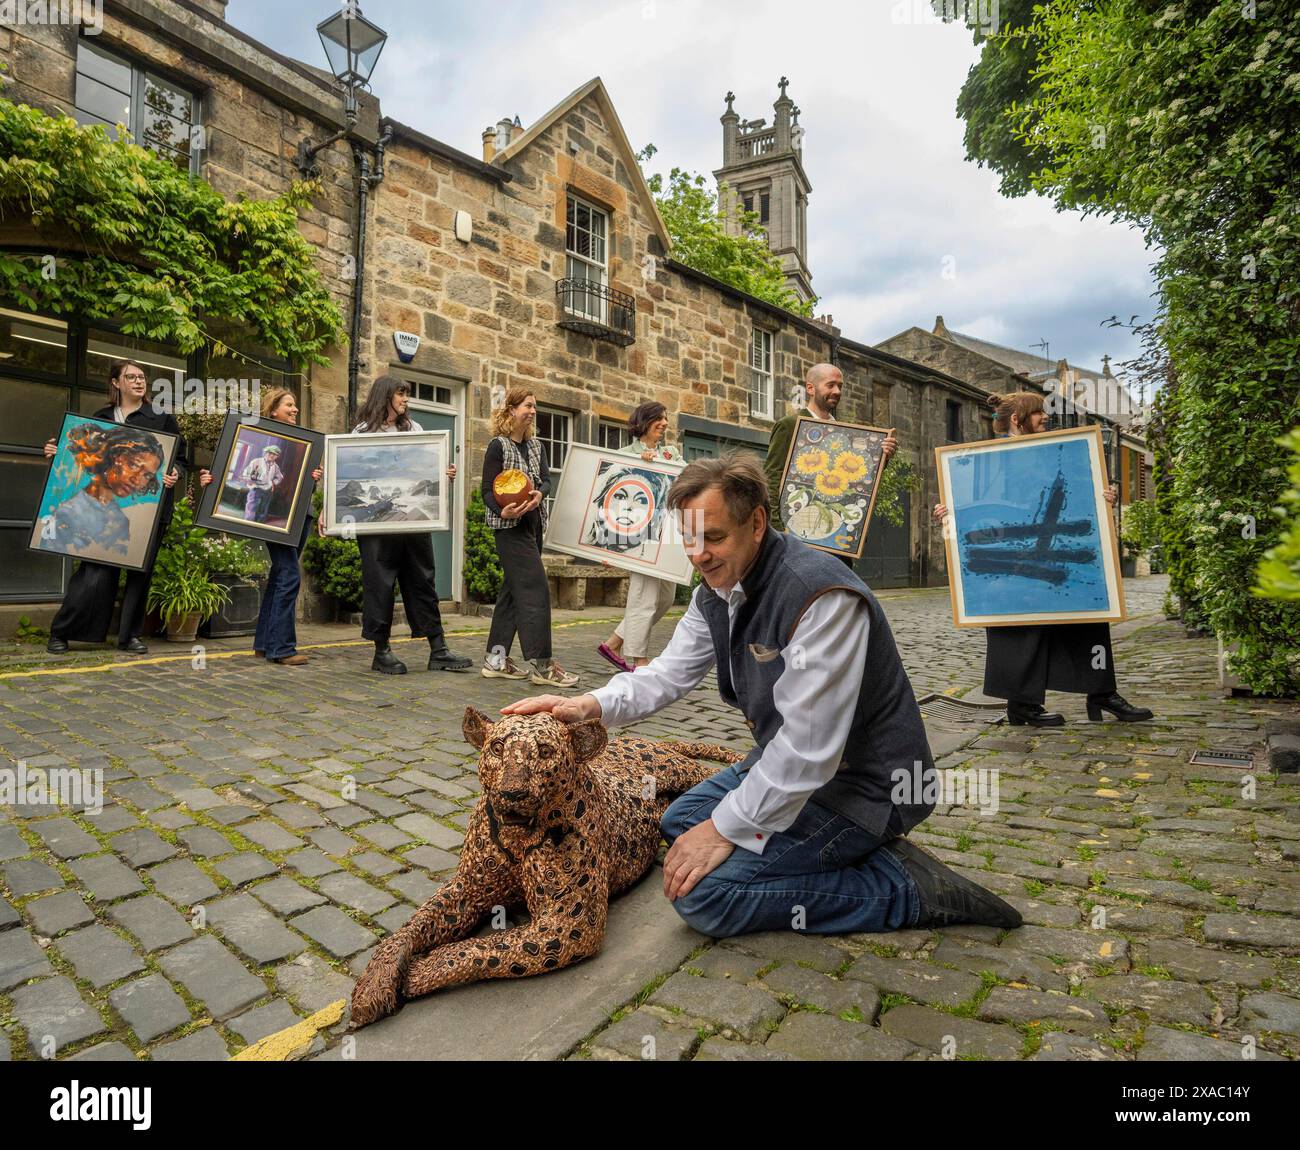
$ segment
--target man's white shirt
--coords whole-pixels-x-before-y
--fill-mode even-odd
[[[835,774],[844,755],[865,668],[869,621],[866,602],[859,596],[843,590],[828,590],[806,609],[783,652],[786,666],[773,688],[773,704],[784,722],[738,786],[718,803],[711,817],[718,832],[737,846],[762,854],[772,833],[786,829],[794,822],[809,797]],[[602,707],[602,722],[611,728],[644,719],[686,695],[700,683],[716,660],[709,627],[693,598],[664,651],[648,664],[613,677],[608,684],[592,693]],[[746,596],[739,583],[730,592],[712,591],[727,602],[730,625]]]

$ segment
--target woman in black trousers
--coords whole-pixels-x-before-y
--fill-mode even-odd
[[[435,588],[435,569],[431,535],[426,531],[406,533],[358,536],[362,568],[363,596],[363,637],[374,642],[375,652],[371,669],[385,674],[406,674],[407,668],[391,651],[390,637],[395,601],[395,586],[399,586],[413,637],[427,636],[430,648],[427,670],[465,671],[471,667],[471,660],[451,653],[447,646]],[[419,432],[406,414],[410,387],[394,376],[381,376],[374,381],[353,433],[396,433]],[[454,481],[457,467],[450,463],[446,469],[447,480]]]
[[[151,431],[163,431],[179,437],[173,466],[162,480],[163,488],[158,530],[144,570],[127,572],[119,624],[118,649],[134,654],[147,654],[148,646],[141,640],[149,585],[156,556],[173,511],[174,489],[181,475],[174,463],[184,461],[186,445],[173,414],[156,411],[146,399],[148,381],[142,365],[128,360],[111,364],[107,405],[93,413],[93,418]],[[82,560],[71,578],[62,605],[52,621],[46,650],[53,654],[67,653],[70,641],[103,643],[106,639],[119,584],[121,568]],[[54,456],[58,442],[51,438],[43,448],[47,460]]]
[[[551,488],[546,450],[533,433],[536,405],[534,394],[517,387],[507,393],[503,406],[491,413],[494,436],[486,450],[481,487],[487,525],[491,528],[505,578],[494,609],[482,673],[485,678],[529,679],[535,685],[553,687],[573,687],[581,677],[565,672],[553,658],[549,589],[541,556],[546,520],[544,501]],[[493,481],[503,470],[523,470],[534,488],[528,501],[503,508],[496,498]],[[518,668],[509,656],[517,632],[524,658],[532,664],[531,672]]]
[[[1121,721],[1142,721],[1154,717],[1149,709],[1134,707],[1118,694],[1109,624],[1103,622],[986,628],[987,642],[984,694],[1008,700],[1007,713],[1009,724],[1040,727],[1064,725],[1063,715],[1044,711],[1046,690],[1086,694],[1088,719],[1099,722],[1108,711]],[[995,408],[994,431],[1000,435],[1020,436],[1042,432],[1047,424],[1042,394],[1019,392],[1003,396],[991,396],[988,403]],[[1113,505],[1119,491],[1113,486],[1103,494],[1108,504]],[[942,522],[948,511],[941,503],[934,508],[934,518]]]

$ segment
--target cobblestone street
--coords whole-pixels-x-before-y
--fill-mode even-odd
[[[687,929],[661,895],[659,869],[612,906],[605,950],[595,960],[541,979],[475,985],[407,1004],[397,1016],[356,1033],[355,1057],[759,1059],[1274,1059],[1300,1056],[1300,789],[1296,776],[1270,775],[1262,742],[1270,719],[1300,717],[1296,704],[1221,695],[1212,640],[1190,639],[1161,613],[1164,578],[1128,582],[1130,620],[1114,629],[1120,692],[1158,713],[1150,724],[1087,723],[1081,697],[1048,697],[1068,725],[1049,731],[957,720],[923,706],[939,766],[997,770],[999,808],[941,807],[912,837],[1022,910],[1026,925],[1010,933],[979,927],[825,938],[791,932],[712,942]],[[423,641],[396,644],[413,673],[393,679],[369,672],[369,646],[341,627],[312,630],[311,666],[292,670],[254,661],[242,640],[213,645],[202,669],[154,644],[153,656],[108,671],[31,655],[35,669],[0,674],[0,738],[6,758],[29,768],[103,768],[107,793],[102,814],[0,806],[0,1058],[222,1059],[347,997],[376,940],[402,923],[454,868],[468,814],[478,794],[474,754],[459,732],[466,703],[489,712],[522,694],[520,684],[423,672]],[[881,593],[917,694],[979,695],[985,636],[952,628],[947,590]],[[690,697],[635,729],[646,735],[747,744],[745,722],[719,702],[712,676]],[[612,625],[606,608],[557,627],[557,658],[590,686],[605,680],[595,647]],[[288,1045],[294,1056],[349,1057],[344,1018]],[[486,620],[458,619],[452,647],[479,659]],[[1248,750],[1250,769],[1189,764],[1194,750]]]

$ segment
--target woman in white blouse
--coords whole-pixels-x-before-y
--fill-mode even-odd
[[[675,601],[676,583],[634,571],[630,576],[624,619],[609,638],[597,648],[599,654],[621,671],[630,671],[649,661],[648,649],[650,632]],[[646,461],[683,462],[683,457],[679,450],[663,441],[669,426],[665,406],[657,401],[640,404],[632,413],[628,423],[633,439],[620,453],[639,457]]]

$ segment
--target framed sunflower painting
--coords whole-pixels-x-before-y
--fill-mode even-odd
[[[854,560],[861,558],[882,472],[884,442],[894,431],[863,425],[823,421],[803,416],[796,421],[777,499],[781,517],[788,531],[814,547]]]

